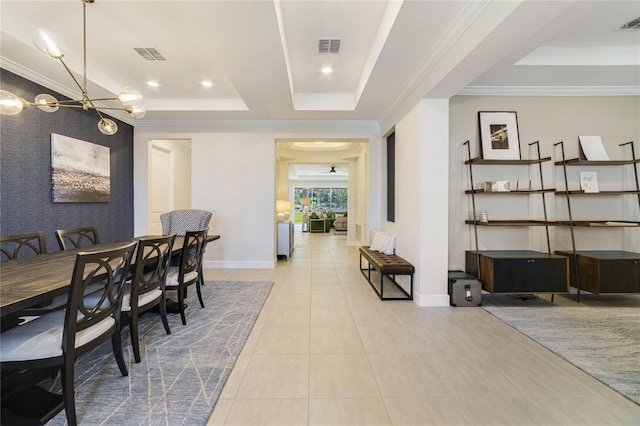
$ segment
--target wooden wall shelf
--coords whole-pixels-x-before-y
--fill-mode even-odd
[[[499,165],[529,165],[543,163],[551,160],[551,157],[547,157],[538,159],[531,159],[509,160],[504,160],[484,159],[477,157],[475,157],[465,161],[465,164]]]

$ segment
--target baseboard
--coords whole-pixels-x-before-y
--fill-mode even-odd
[[[276,261],[204,261],[204,268],[207,269],[274,269],[276,266]]]
[[[450,306],[450,299],[448,294],[446,295],[417,294],[414,289],[414,300],[417,305],[421,307],[445,307]]]

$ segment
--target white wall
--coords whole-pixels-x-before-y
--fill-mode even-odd
[[[191,193],[192,207],[213,211],[210,233],[221,235],[221,239],[208,246],[205,256],[205,267],[240,268],[273,268],[276,263],[275,236],[276,224],[275,211],[276,189],[276,138],[307,138],[311,136],[325,138],[362,138],[370,140],[369,150],[380,148],[379,129],[368,122],[358,126],[349,123],[343,127],[319,124],[315,126],[305,125],[300,128],[284,127],[274,129],[270,126],[233,128],[185,128],[159,125],[153,128],[136,127],[134,134],[134,206],[135,210],[134,229],[135,235],[145,235],[148,231],[146,218],[148,213],[148,143],[154,139],[190,139],[192,143],[192,188]],[[364,210],[378,209],[373,203],[380,198],[374,194],[370,206],[364,206]],[[374,185],[372,190],[380,190]]]
[[[395,125],[395,222],[384,222],[383,229],[397,236],[396,253],[411,262],[416,268],[414,279],[414,299],[419,306],[447,306],[450,302],[447,294],[448,200],[448,121],[449,107],[448,100],[423,100]],[[408,280],[404,279],[400,281],[406,286]]]
[[[564,188],[563,168],[554,166],[553,162],[561,159],[561,150],[553,144],[564,140],[566,159],[578,157],[578,135],[601,135],[610,159],[630,159],[630,149],[617,147],[619,143],[635,141],[636,156],[640,155],[640,97],[514,97],[456,96],[450,100],[449,242],[449,269],[464,269],[464,251],[476,248],[472,227],[463,223],[471,217],[471,197],[463,193],[469,186],[468,168],[464,164],[468,154],[462,142],[469,140],[472,156],[479,156],[478,111],[517,111],[522,158],[533,158],[537,155],[527,144],[539,140],[542,157],[552,156],[552,161],[543,164],[543,176],[545,187]],[[587,197],[572,197],[572,212],[575,220],[640,220],[637,197],[633,196],[619,197]],[[546,238],[543,227],[504,228],[500,229],[479,227],[479,249],[529,249],[546,251]],[[490,219],[542,219],[541,197],[535,197],[490,195],[476,198],[478,210],[487,208]],[[580,228],[576,230],[576,248],[585,250],[594,249],[640,250],[640,229],[602,229]],[[476,166],[474,170],[474,181],[525,179],[536,174],[537,169],[518,166]],[[622,180],[626,189],[634,189],[632,167],[621,168],[608,166],[587,169],[597,171],[601,189],[616,186]],[[545,195],[550,220],[562,220],[568,218],[565,196]],[[565,227],[550,227],[551,250],[571,250],[570,231]],[[585,168],[571,167],[568,171],[570,189],[579,189],[578,173]]]
[[[192,190],[194,208],[200,208],[214,212],[210,232],[221,235],[221,244],[208,246],[207,251],[207,266],[212,267],[226,266],[240,268],[263,267],[272,267],[274,259],[275,235],[275,145],[271,134],[246,134],[218,133],[205,135],[193,139],[192,144],[193,157],[192,162],[193,183]]]

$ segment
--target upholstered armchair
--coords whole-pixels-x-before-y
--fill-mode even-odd
[[[184,236],[187,231],[195,231],[208,228],[209,223],[212,216],[211,212],[205,210],[191,209],[186,209],[182,210],[176,210],[164,213],[160,215],[163,235],[175,234],[179,236]]]
[[[175,234],[178,236],[185,236],[186,232],[190,232],[204,230],[208,230],[209,223],[212,216],[211,212],[205,210],[193,209],[184,209],[180,210],[175,210],[164,213],[160,215],[163,235],[168,235]],[[199,251],[198,268],[198,293],[202,307],[204,307],[200,293],[200,285],[204,285],[203,263],[202,259],[204,255],[206,247],[206,240]],[[183,315],[183,324],[187,323]],[[183,307],[181,314],[184,315]]]
[[[335,232],[336,231],[347,231],[348,227],[348,218],[345,216],[341,217],[337,217],[334,222],[333,224]]]

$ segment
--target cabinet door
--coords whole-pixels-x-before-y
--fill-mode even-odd
[[[640,261],[634,260],[604,260],[600,261],[600,267],[599,276],[600,280],[599,293],[638,293],[640,290]]]
[[[530,274],[529,289],[526,291],[537,292],[568,292],[568,263],[567,258],[534,258],[528,260]]]
[[[529,259],[511,258],[495,258],[493,261],[493,292],[500,293],[517,293],[530,291],[529,278]]]

